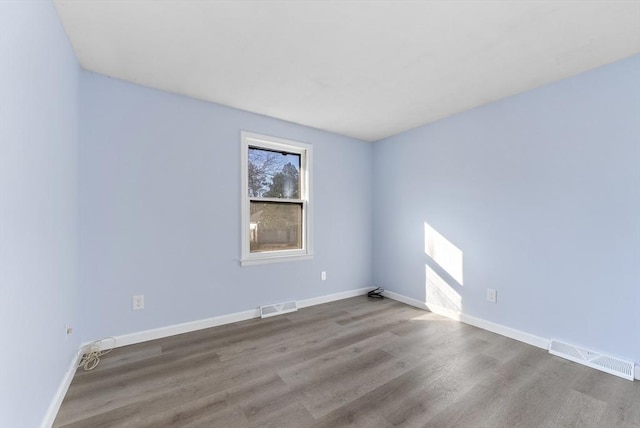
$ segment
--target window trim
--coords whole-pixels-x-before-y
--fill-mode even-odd
[[[309,260],[313,258],[312,174],[312,145],[295,141],[243,131],[241,131],[241,247],[240,265],[243,266],[279,262]],[[300,176],[300,199],[287,201],[301,203],[303,207],[302,222],[302,248],[298,249],[250,253],[250,203],[253,198],[248,197],[248,152],[250,146],[279,151],[287,152],[301,155]],[[286,201],[275,198],[277,203]],[[259,198],[263,200],[272,198]]]

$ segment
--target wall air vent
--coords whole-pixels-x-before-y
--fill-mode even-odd
[[[294,300],[289,302],[279,303],[270,305],[260,306],[260,312],[261,318],[264,318],[286,313],[297,311],[297,304]]]
[[[634,363],[609,356],[593,351],[587,350],[580,347],[551,339],[549,347],[549,352],[554,355],[609,373],[632,381],[634,380]]]

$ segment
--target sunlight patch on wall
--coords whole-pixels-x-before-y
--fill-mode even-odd
[[[433,228],[426,222],[424,223],[425,239],[425,253],[429,256],[461,285],[463,285],[463,252]]]
[[[462,300],[460,295],[439,275],[429,266],[425,264],[426,274],[426,299],[427,305],[432,304],[447,309],[460,312],[462,306]]]

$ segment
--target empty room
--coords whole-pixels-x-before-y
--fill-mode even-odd
[[[640,428],[640,1],[491,0],[463,1],[0,0],[0,428],[311,427],[550,428],[571,427]]]

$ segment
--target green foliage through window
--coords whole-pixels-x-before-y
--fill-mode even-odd
[[[248,187],[249,197],[259,197],[293,199],[299,199],[300,195],[300,179],[299,175],[300,165],[300,154],[284,153],[278,152],[252,147],[250,146],[248,160]]]

